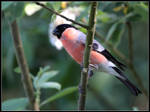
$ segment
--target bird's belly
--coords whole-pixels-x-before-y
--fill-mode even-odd
[[[84,50],[84,46],[79,44],[67,43],[63,43],[63,45],[65,49],[77,63],[81,64],[83,59]]]

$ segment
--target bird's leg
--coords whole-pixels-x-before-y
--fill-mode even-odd
[[[93,73],[93,69],[95,69],[95,66],[91,64],[89,66],[88,75],[88,79],[94,75]],[[81,83],[78,87],[80,93],[83,93],[84,91],[81,86]],[[81,69],[82,71],[83,69],[83,61],[80,65]]]
[[[93,70],[92,66],[95,66],[90,64],[88,72],[88,78],[89,78],[93,76],[93,71],[91,70]],[[83,61],[80,65],[82,71],[83,67]]]
[[[92,70],[90,69],[89,68],[88,74],[88,78],[90,78],[94,75]]]
[[[92,64],[89,64],[88,77],[89,78],[90,78],[94,75],[93,70],[95,69],[96,71],[97,68],[98,67]]]

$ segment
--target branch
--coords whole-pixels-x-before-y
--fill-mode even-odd
[[[83,27],[83,28],[88,29],[88,26],[77,22],[62,15],[52,9],[49,8],[43,4],[42,4],[38,2],[34,2],[38,5],[39,5],[44,8],[57,15],[67,20],[67,21],[71,21],[73,23]]]
[[[86,95],[86,91],[88,79],[88,74],[89,60],[91,48],[93,42],[95,31],[96,16],[97,2],[92,2],[91,7],[89,22],[89,27],[87,36],[86,40],[86,44],[84,52],[83,63],[83,69],[81,73],[81,77],[80,84],[79,86],[81,90],[79,96],[78,109],[81,110],[85,110]]]
[[[142,89],[142,92],[146,95],[144,96],[148,97],[148,95],[147,91],[144,87],[138,73],[136,72],[133,62],[133,43],[132,30],[132,26],[130,22],[126,22],[126,23],[128,30],[128,41],[129,45],[128,46],[129,56],[129,60],[130,60],[128,64],[129,68],[130,66],[131,71],[133,74],[133,75],[141,89]]]
[[[21,74],[23,82],[23,83],[25,90],[26,93],[27,91],[27,95],[31,104],[33,109],[35,110],[39,110],[39,106],[36,104],[35,99],[33,87],[31,79],[29,75],[29,70],[27,65],[26,60],[24,56],[24,54],[22,44],[19,33],[19,31],[16,20],[14,21],[13,21],[11,25],[11,29],[13,37],[13,41],[15,46],[16,52],[17,60],[19,64],[20,69],[21,67],[22,76]]]
[[[128,30],[128,43],[129,57],[130,63],[134,64],[133,63],[133,47],[132,34],[132,27],[130,22],[126,22],[126,23]]]

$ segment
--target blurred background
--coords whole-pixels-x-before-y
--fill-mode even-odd
[[[13,98],[24,97],[25,95],[21,78],[21,75],[14,71],[16,67],[18,67],[10,28],[10,24],[16,17],[19,28],[20,35],[22,41],[26,59],[31,73],[36,76],[40,68],[49,65],[51,68],[51,70],[56,70],[60,72],[52,80],[57,82],[61,85],[61,89],[73,86],[78,86],[80,79],[80,75],[81,69],[79,65],[70,57],[61,45],[61,44],[51,33],[54,27],[59,24],[66,23],[71,24],[59,17],[32,2],[2,2],[1,19],[2,24],[1,29],[2,35],[1,33],[2,41],[1,46],[2,54],[1,58],[2,72],[2,102]],[[147,92],[149,92],[149,49],[149,14],[149,6],[148,2],[102,2],[98,2],[98,6],[96,20],[97,18],[96,26],[96,30],[101,36],[106,41],[101,41],[101,39],[96,36],[95,39],[102,43],[110,52],[111,47],[104,44],[109,42],[112,46],[124,55],[126,59],[129,59],[128,38],[128,28],[125,22],[129,22],[132,28],[133,44],[133,64],[135,69],[138,74],[143,85]],[[136,97],[132,95],[128,89],[121,82],[110,75],[100,72],[95,72],[93,77],[89,81],[89,88],[87,93],[86,110],[114,110],[112,109],[120,110],[148,110],[149,101],[147,97],[143,94]],[[43,2],[46,6],[78,22],[87,24],[89,15],[90,7],[90,2]],[[78,90],[72,93],[56,100],[41,107],[41,110],[77,110],[78,94]],[[41,100],[45,99],[59,91],[55,89],[41,89]],[[131,71],[127,68],[125,74],[135,85],[141,89]],[[124,63],[122,59],[113,52],[111,52],[114,56]],[[86,33],[85,29],[79,26],[75,25],[77,27],[82,31]]]

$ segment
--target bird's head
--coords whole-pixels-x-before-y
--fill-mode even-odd
[[[56,27],[53,31],[53,35],[57,36],[60,40],[62,33],[68,28],[72,28],[70,27],[77,29],[77,28],[69,24],[63,24],[56,26]]]

